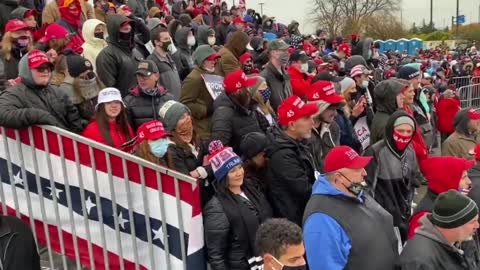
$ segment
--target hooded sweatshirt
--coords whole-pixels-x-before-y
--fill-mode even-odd
[[[394,124],[399,117],[409,117],[414,123],[414,119],[410,115],[403,111],[395,111],[388,120],[385,129],[385,138],[368,148],[363,155],[374,157],[367,167],[367,180],[376,201],[392,215],[394,220],[394,226],[398,227],[402,237],[402,241],[406,241],[408,230],[408,221],[411,211],[411,204],[414,194],[414,190],[418,185],[416,178],[418,168],[417,161],[414,150],[411,144],[413,136],[409,144],[402,152],[397,146],[393,138]],[[413,131],[415,135],[416,126]]]
[[[239,59],[242,54],[246,52],[246,48],[249,42],[249,37],[245,32],[239,31],[235,31],[232,35],[230,39],[224,47],[220,49],[219,54],[221,57],[216,67],[218,72],[221,76],[225,76],[230,73],[236,70],[241,69],[241,65],[240,64]]]
[[[126,96],[128,94],[128,90],[132,88],[136,85],[135,73],[137,68],[137,61],[132,55],[132,50],[126,42],[121,42],[119,36],[119,31],[121,24],[130,21],[127,17],[117,14],[115,14],[108,17],[107,28],[109,35],[107,39],[108,46],[101,50],[96,59],[97,74],[106,87],[114,87],[120,90],[122,96]],[[133,32],[134,30],[132,26],[132,34],[130,43],[133,49]]]
[[[208,42],[209,32],[211,31],[215,32],[213,30],[210,26],[204,25],[200,25],[197,30],[196,37],[197,46],[204,45],[210,45]]]
[[[475,147],[478,142],[478,138],[477,133],[471,134],[468,129],[469,118],[468,113],[468,109],[463,109],[456,114],[454,120],[453,124],[455,128],[455,132],[451,135],[443,142],[442,147],[442,156],[454,156],[469,159],[473,159],[473,155],[471,153]]]
[[[178,48],[178,51],[172,55],[174,61],[178,71],[181,82],[186,78],[193,68],[194,64],[192,56],[192,52],[190,47],[187,43],[189,33],[192,31],[191,27],[182,27],[176,31],[175,36],[175,41]]]
[[[374,98],[376,105],[377,110],[374,116],[370,130],[370,143],[373,144],[383,139],[385,135],[385,127],[389,118],[394,112],[398,110],[398,106],[396,97],[400,94],[401,90],[408,85],[408,81],[400,79],[390,79],[381,82],[375,87],[374,92]]]
[[[459,112],[460,108],[460,102],[458,98],[449,98],[441,97],[436,106],[436,112],[438,119],[438,129],[441,133],[452,134],[455,130],[453,123],[455,115]]]
[[[428,182],[428,189],[426,194],[420,201],[411,218],[409,225],[409,233],[408,238],[410,239],[414,236],[416,228],[420,227],[420,219],[428,213],[432,211],[434,202],[438,195],[451,189],[458,190],[463,173],[466,169],[466,163],[464,159],[454,157],[450,157],[431,157],[420,162],[420,168],[422,173]]]
[[[95,28],[99,25],[106,25],[102,21],[95,19],[89,19],[83,24],[82,31],[85,42],[82,46],[83,50],[83,56],[90,61],[93,65],[94,71],[96,71],[96,59],[101,50],[107,46],[107,42],[104,40],[108,37],[104,36],[104,39],[97,38],[94,36],[95,32]]]

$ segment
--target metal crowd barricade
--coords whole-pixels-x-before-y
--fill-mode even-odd
[[[460,76],[462,77],[454,77],[450,78],[448,84],[451,85],[455,85],[456,89],[470,85],[475,84],[479,84],[480,82],[480,77],[464,76]]]
[[[457,90],[457,95],[459,96],[461,104],[461,108],[466,108],[471,107],[476,108],[480,108],[480,83],[478,84],[474,84],[461,87]]]
[[[191,227],[201,224],[201,213],[194,214],[192,209],[200,209],[198,188],[194,179],[174,171],[169,170],[134,156],[98,143],[62,129],[50,126],[34,126],[26,129],[16,130],[0,127],[0,202],[2,215],[10,215],[20,217],[32,227],[37,246],[45,246],[48,253],[48,268],[53,269],[187,269],[187,249],[190,254],[189,238],[202,237],[197,243],[197,249],[203,248],[203,236],[189,235]]]

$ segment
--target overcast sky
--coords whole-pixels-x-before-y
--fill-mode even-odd
[[[293,18],[301,23],[301,29],[305,32],[314,32],[314,26],[309,21],[307,16],[312,0],[246,0],[247,7],[260,11],[259,3],[264,2],[264,13],[270,16],[275,16],[280,21],[288,24]],[[410,28],[413,22],[416,22],[418,26],[424,18],[427,24],[430,19],[430,0],[403,0],[403,5],[402,12],[403,22],[406,27]],[[456,0],[434,0],[433,19],[436,27],[444,27],[451,24],[451,17],[456,15]],[[478,22],[479,12],[479,0],[460,0],[460,15],[466,15],[466,23],[474,23]],[[231,0],[225,0],[230,2],[231,5]],[[399,10],[397,15],[400,16]]]

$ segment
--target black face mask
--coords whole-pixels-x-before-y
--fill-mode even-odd
[[[120,45],[128,47],[129,49],[133,49],[134,45],[133,38],[133,29],[131,32],[127,33],[119,32],[119,36],[118,34],[119,39],[119,43]]]
[[[94,37],[100,39],[104,39],[104,33],[102,32],[95,32],[94,35]]]

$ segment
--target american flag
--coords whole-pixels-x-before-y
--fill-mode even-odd
[[[49,129],[44,140],[41,127],[31,127],[31,133],[25,128],[17,133],[13,130],[5,129],[5,134],[0,135],[0,175],[1,181],[0,196],[1,210],[6,208],[9,215],[14,215],[18,212],[27,223],[33,217],[36,236],[39,243],[47,245],[46,230],[49,236],[53,251],[64,254],[73,261],[78,257],[82,266],[102,269],[136,269],[135,261],[139,264],[139,269],[184,269],[182,261],[186,257],[188,270],[205,270],[203,228],[198,186],[191,183],[179,180],[177,186],[171,176],[157,173],[154,169],[139,166],[134,160],[123,160],[116,154],[107,154],[98,148],[90,152],[86,144],[80,143],[75,144],[72,139],[57,135]],[[166,253],[165,231],[168,239],[168,257]],[[185,249],[183,253],[180,242],[183,236]],[[162,193],[159,192],[158,182],[161,182]],[[175,196],[177,190],[180,195],[178,202]],[[141,185],[143,172],[145,185]],[[185,232],[181,236],[181,226]],[[162,218],[162,206],[165,214]],[[109,170],[107,163],[112,164]],[[161,176],[157,183],[157,175]],[[170,262],[167,266],[167,256]],[[29,138],[33,138],[32,145]],[[60,149],[63,149],[63,158]],[[75,162],[77,156],[79,163]]]

